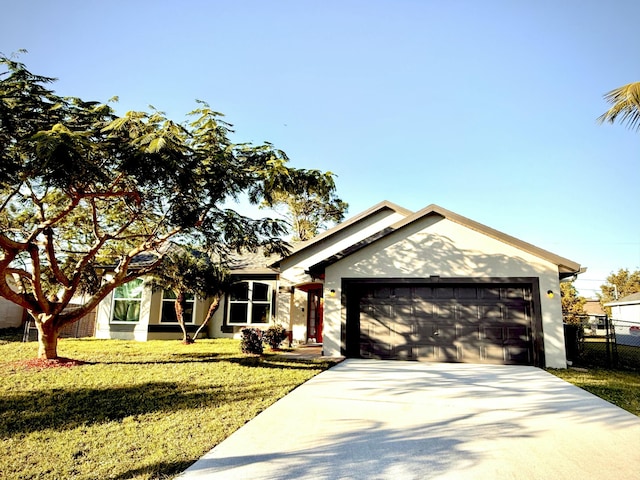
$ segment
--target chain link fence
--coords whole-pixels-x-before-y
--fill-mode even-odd
[[[632,322],[603,316],[594,317],[581,317],[579,323],[565,324],[565,342],[568,362],[573,366],[584,367],[598,367],[640,370],[640,322]]]

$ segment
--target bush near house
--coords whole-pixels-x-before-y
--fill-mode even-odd
[[[263,334],[262,330],[255,328],[243,328],[241,331],[241,337],[240,348],[243,353],[248,354],[261,355],[263,352]]]
[[[283,341],[287,338],[287,330],[280,325],[275,325],[268,328],[263,334],[263,341],[273,350],[277,350],[280,346]]]

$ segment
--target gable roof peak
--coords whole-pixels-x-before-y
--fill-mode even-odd
[[[317,235],[310,239],[302,242],[296,243],[290,253],[285,257],[271,264],[272,267],[277,267],[284,258],[291,256],[345,229],[350,226],[355,224],[377,213],[385,210],[389,210],[405,217],[412,215],[414,213],[407,209],[387,200],[383,200],[362,212]]]
[[[436,215],[513,246],[556,264],[562,278],[582,273],[586,270],[577,263],[499,231],[448,210],[435,204],[431,204],[426,207],[414,213],[408,215],[384,230],[373,235],[311,267],[311,269],[318,271],[348,255],[363,248],[368,245],[415,222],[432,215]]]

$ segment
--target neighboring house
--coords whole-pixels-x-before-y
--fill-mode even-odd
[[[610,307],[612,321],[615,328],[616,336],[616,342],[620,344],[640,347],[640,291],[626,296],[618,300],[604,304],[605,307]]]
[[[14,328],[22,325],[25,314],[24,308],[4,298],[0,297],[0,328]],[[10,276],[8,279],[8,285],[15,291],[19,290],[14,278]]]
[[[0,328],[13,328],[21,326],[23,321],[24,312],[23,308],[5,299],[0,297]]]
[[[247,326],[265,328],[273,322],[289,329],[293,341],[299,343],[322,343],[324,355],[375,358],[532,365],[565,368],[566,364],[559,281],[582,272],[579,264],[497,231],[435,205],[431,205],[415,213],[385,201],[317,236],[296,246],[290,254],[277,260],[251,256],[232,270],[236,283],[212,320],[208,334],[213,337],[236,336]],[[172,300],[160,291],[152,292],[141,279],[119,288],[99,306],[96,335],[103,338],[179,338],[179,329],[173,318],[163,312],[170,309]],[[209,302],[196,299],[193,303],[191,328],[195,329],[204,317]]]
[[[587,317],[585,328],[585,333],[592,335],[606,335],[606,313],[602,307],[599,299],[587,299],[583,307],[585,313]]]

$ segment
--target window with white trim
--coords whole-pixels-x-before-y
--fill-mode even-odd
[[[261,324],[265,324],[269,323],[271,312],[271,288],[270,284],[254,281],[243,281],[233,285],[229,294],[228,317],[228,324],[233,325]]]
[[[115,288],[113,296],[112,322],[138,322],[140,318],[140,309],[142,297],[143,283],[143,279],[135,279]]]
[[[171,290],[164,290],[162,296],[162,301],[160,323],[177,323],[177,319],[175,310],[176,294]],[[194,307],[195,301],[193,294],[185,294],[185,303],[183,315],[184,321],[186,323],[194,323],[194,315],[195,311]]]

